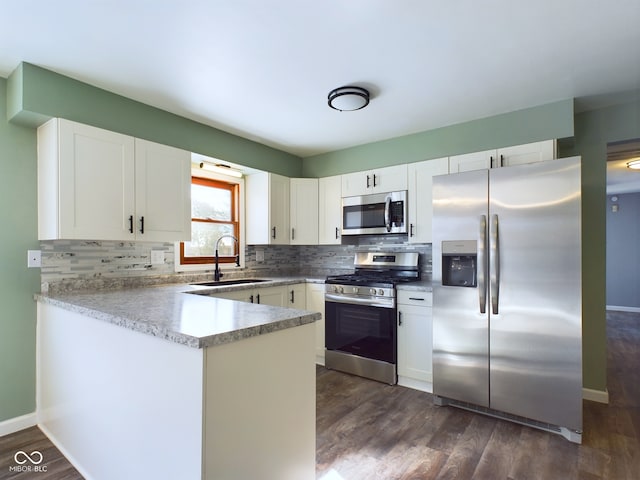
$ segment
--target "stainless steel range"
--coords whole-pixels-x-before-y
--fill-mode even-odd
[[[396,284],[403,282],[416,281],[420,279],[418,264],[418,252],[357,252],[354,260],[355,272],[349,275],[329,276],[325,282],[325,340],[326,344],[325,361],[326,367],[391,384],[397,383],[397,331]]]

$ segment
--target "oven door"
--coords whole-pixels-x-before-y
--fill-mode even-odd
[[[338,301],[332,301],[325,297],[325,340],[327,349],[356,355],[393,364],[396,364],[397,341],[396,310],[395,305],[390,306],[373,306],[362,304],[343,303]]]

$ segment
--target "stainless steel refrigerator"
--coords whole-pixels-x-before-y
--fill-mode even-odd
[[[582,420],[581,203],[580,157],[433,177],[433,389],[437,402],[476,410],[558,433],[577,443],[581,442]]]

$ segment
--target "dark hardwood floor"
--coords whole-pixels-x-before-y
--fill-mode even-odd
[[[435,407],[431,395],[401,387],[394,387],[317,367],[317,480],[401,480],[454,479],[526,480],[604,479],[619,480],[640,478],[640,314],[609,312],[607,316],[609,406],[585,400],[583,445],[575,445],[556,435],[449,407]],[[0,438],[0,479],[33,480],[77,480],[82,478],[37,427]],[[46,472],[16,472],[14,455],[19,451],[41,451]]]
[[[319,367],[317,371],[317,480],[407,480],[452,479],[525,480],[605,479],[620,480],[640,478],[640,314],[609,312],[607,316],[609,406],[584,400],[584,432],[582,445],[571,444],[561,436],[449,407],[434,407],[432,395],[399,387],[393,387],[328,370]]]

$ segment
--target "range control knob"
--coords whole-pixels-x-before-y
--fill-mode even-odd
[[[339,290],[339,293],[344,293],[344,289],[341,285],[338,290]]]
[[[382,296],[384,295],[384,291],[383,289],[379,289],[378,294]]]
[[[375,288],[371,288],[370,290],[370,294],[373,295],[377,294],[376,293],[376,289]]]

